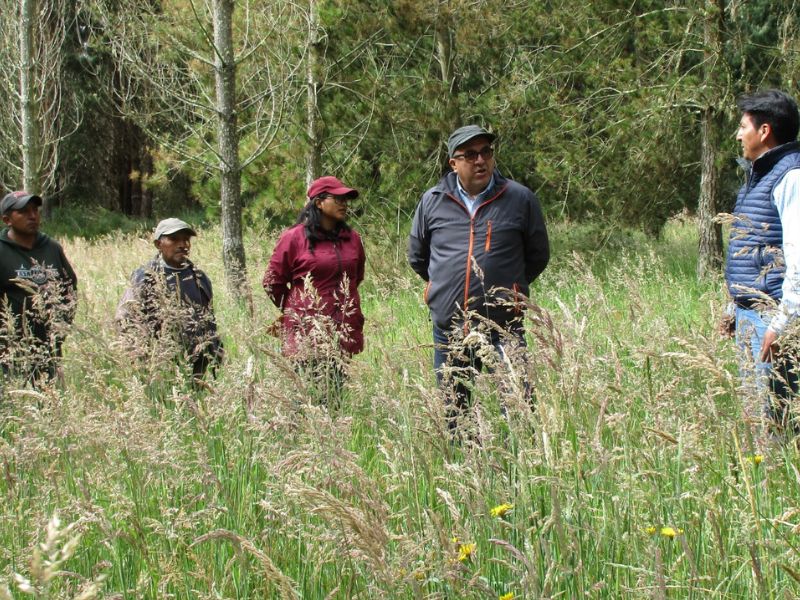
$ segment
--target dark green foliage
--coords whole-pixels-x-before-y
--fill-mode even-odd
[[[43,223],[42,228],[49,236],[58,239],[65,239],[81,237],[93,240],[103,238],[117,232],[132,233],[148,238],[151,234],[157,221],[168,216],[177,216],[198,227],[209,224],[203,212],[196,209],[192,211],[182,210],[167,211],[156,214],[153,218],[132,217],[115,210],[111,210],[97,204],[89,204],[85,206],[71,206],[54,209],[52,216]]]
[[[51,218],[43,223],[42,228],[49,235],[57,239],[66,239],[80,236],[90,239],[100,238],[116,232],[132,233],[137,232],[145,232],[154,228],[154,223],[141,219],[136,219],[126,216],[120,212],[108,209],[95,204],[83,207],[75,206],[59,208],[55,208]]]
[[[408,219],[420,195],[446,168],[444,142],[455,118],[488,126],[498,133],[498,166],[504,173],[538,191],[549,219],[587,220],[599,227],[626,225],[656,235],[672,214],[697,207],[699,185],[700,111],[707,105],[719,110],[724,135],[721,150],[723,197],[727,202],[740,181],[734,160],[739,150],[733,138],[736,95],[754,88],[796,86],[798,16],[791,0],[727,3],[721,16],[723,39],[717,82],[709,86],[704,69],[704,5],[651,1],[556,4],[545,0],[498,2],[453,0],[432,4],[418,0],[318,0],[323,61],[319,101],[324,171],[341,177],[364,193],[360,210],[372,220],[394,224]],[[65,48],[69,103],[81,109],[81,126],[63,143],[58,181],[58,204],[91,203],[129,214],[147,215],[201,205],[211,219],[219,215],[219,177],[210,159],[205,165],[180,159],[162,143],[171,137],[200,151],[215,142],[213,130],[164,110],[137,124],[122,116],[149,103],[147,86],[125,88],[116,59],[89,4],[81,4],[75,16],[76,31]],[[272,148],[247,165],[241,176],[245,223],[284,226],[293,222],[305,199],[306,119],[304,74],[301,68],[286,84],[291,101]],[[205,71],[189,54],[177,50],[161,57],[178,65],[176,85],[196,85]],[[436,35],[444,31],[452,49],[452,81],[443,81]],[[256,117],[244,108],[238,118],[243,130],[242,157],[254,147],[247,124]],[[300,57],[309,43],[301,19],[294,15],[294,44]],[[194,33],[173,27],[170,32],[191,46]],[[123,23],[126,5],[113,6]]]

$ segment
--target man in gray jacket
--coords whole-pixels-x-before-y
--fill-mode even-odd
[[[496,136],[479,126],[469,125],[455,130],[448,139],[449,164],[452,170],[422,196],[413,220],[408,252],[410,265],[427,283],[425,295],[433,323],[434,367],[440,387],[446,382],[449,426],[454,429],[456,417],[470,404],[469,378],[484,365],[474,345],[463,343],[480,322],[490,325],[484,332],[501,359],[507,357],[509,340],[516,346],[525,345],[522,312],[530,284],[545,268],[549,260],[549,243],[541,208],[535,194],[525,186],[505,178],[495,169],[493,142]],[[451,384],[449,373],[460,373],[459,381]]]

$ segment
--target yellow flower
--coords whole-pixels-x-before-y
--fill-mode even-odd
[[[762,463],[764,459],[764,456],[760,454],[755,454],[747,457],[746,460],[753,463],[756,466]]]
[[[683,530],[679,528],[666,527],[662,527],[660,531],[661,535],[668,538],[672,539],[679,535],[683,533]]]
[[[654,526],[649,526],[644,529],[645,533],[650,534],[648,535],[653,535],[657,532],[657,528]]]
[[[507,503],[503,503],[494,507],[490,511],[491,516],[497,518],[503,518],[508,512],[513,510],[514,506],[515,505]]]
[[[511,592],[504,594],[500,595],[498,600],[514,600],[514,596],[513,592]]]
[[[467,544],[460,544],[458,552],[458,562],[464,562],[470,560],[476,549],[476,543],[469,543]]]

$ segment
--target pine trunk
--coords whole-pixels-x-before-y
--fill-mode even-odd
[[[458,96],[459,88],[457,76],[454,67],[453,28],[451,17],[447,12],[438,16],[435,29],[436,39],[436,55],[440,70],[444,96],[443,101],[445,108],[445,119],[446,135],[462,125],[460,106]],[[446,172],[450,171],[448,156],[445,153],[441,171]]]
[[[24,189],[34,193],[40,193],[38,166],[40,161],[37,131],[37,105],[34,92],[35,78],[35,62],[36,58],[34,45],[36,5],[36,0],[22,0],[20,4],[20,20],[19,41],[20,63],[20,102],[22,159],[23,177],[22,185]]]
[[[317,0],[309,0],[309,19],[307,65],[307,128],[308,144],[306,172],[306,181],[308,186],[321,175],[322,136],[318,94],[321,87],[320,74],[321,52],[320,28],[318,15]]]
[[[242,210],[240,184],[241,170],[238,153],[239,145],[236,110],[236,67],[233,47],[232,18],[234,5],[233,0],[214,0],[214,39],[216,50],[215,68],[216,102],[218,125],[218,150],[220,158],[219,167],[220,172],[223,261],[226,273],[226,283],[229,291],[238,301],[248,298],[246,290],[246,267],[242,231]]]
[[[714,276],[720,270],[722,259],[722,249],[720,225],[714,221],[719,203],[719,186],[718,149],[719,145],[718,134],[718,117],[713,108],[707,108],[702,114],[701,147],[701,172],[700,195],[698,205],[699,248],[698,254],[697,275],[700,279]]]
[[[719,112],[716,106],[720,97],[724,97],[720,83],[720,75],[723,31],[724,27],[724,9],[723,0],[708,0],[705,7],[704,24],[704,58],[706,87],[710,95],[701,116],[701,179],[698,206],[699,245],[698,252],[697,275],[700,280],[718,274],[722,261],[721,227],[715,220],[719,203],[719,183],[720,173],[718,165],[719,131]]]

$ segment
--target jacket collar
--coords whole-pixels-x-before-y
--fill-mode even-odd
[[[752,162],[741,159],[739,161],[748,171],[751,170],[758,175],[762,175],[768,172],[774,167],[777,162],[787,154],[800,151],[800,142],[794,141],[777,146],[771,149]]]
[[[29,251],[41,245],[47,238],[46,234],[42,233],[41,231],[37,233],[37,236],[32,249],[29,249],[19,244],[13,240],[9,236],[9,228],[5,226],[0,233],[0,241],[8,244],[11,246],[22,249],[22,250]]]
[[[188,258],[181,267],[176,268],[169,265],[164,261],[160,253],[159,253],[149,262],[149,268],[154,271],[165,272],[168,270],[173,271],[181,271],[188,268],[194,270],[194,265]]]
[[[457,175],[453,170],[441,178],[434,190],[440,193],[448,194],[453,196],[458,197],[458,184]],[[500,190],[506,185],[508,180],[500,174],[500,172],[495,168],[493,172],[494,180],[494,191]]]

